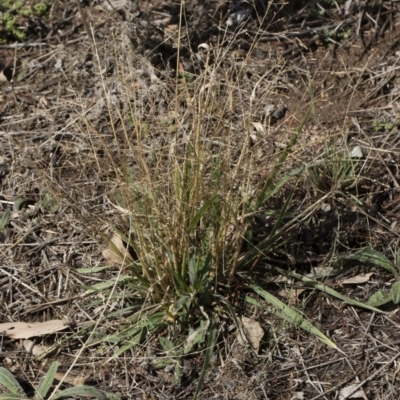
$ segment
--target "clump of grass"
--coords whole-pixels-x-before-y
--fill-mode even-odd
[[[290,234],[297,222],[311,214],[312,208],[289,218],[289,212],[298,182],[305,168],[290,169],[288,163],[288,156],[307,120],[309,110],[293,132],[285,149],[273,156],[269,155],[260,158],[252,140],[253,119],[262,104],[268,104],[284,67],[275,66],[269,73],[276,78],[260,89],[261,78],[244,89],[242,82],[245,76],[242,70],[229,71],[218,62],[225,55],[213,53],[214,64],[209,63],[212,54],[207,54],[204,72],[191,76],[180,73],[173,81],[160,81],[153,72],[148,73],[148,84],[145,74],[139,75],[137,71],[124,72],[124,66],[120,65],[123,105],[116,107],[107,84],[103,82],[104,97],[113,138],[108,142],[93,127],[91,121],[86,120],[91,142],[101,146],[106,159],[114,171],[115,179],[108,183],[108,198],[116,216],[113,221],[101,219],[124,245],[118,245],[103,233],[102,238],[117,256],[120,271],[115,278],[88,288],[87,293],[100,292],[109,298],[119,298],[116,287],[124,287],[123,298],[131,300],[122,311],[126,318],[119,331],[108,336],[95,339],[91,344],[106,341],[115,345],[115,355],[119,356],[139,343],[149,334],[162,327],[173,326],[177,341],[162,340],[162,348],[179,358],[195,350],[204,352],[204,365],[200,375],[196,396],[199,392],[214,350],[221,320],[229,315],[240,331],[237,313],[231,300],[235,291],[243,291],[245,301],[256,307],[272,306],[267,310],[311,333],[328,346],[336,348],[333,342],[295,310],[264,289],[251,272],[261,258],[263,267],[302,281],[305,285],[332,295],[347,303],[376,311],[374,307],[352,300],[325,286],[294,272],[281,269],[265,261],[290,239]],[[268,215],[274,222],[261,233],[254,229],[255,221]],[[273,209],[269,203],[282,190],[286,197],[280,209]],[[99,148],[95,147],[92,152],[97,156]],[[260,176],[259,170],[271,172]],[[348,174],[347,168],[338,179]],[[97,158],[99,165],[105,161]]]
[[[325,150],[320,159],[311,164],[308,170],[308,176],[310,177],[310,181],[314,188],[324,193],[335,191],[345,191],[354,186],[357,182],[359,178],[357,175],[358,162],[358,158],[352,157],[350,150],[339,145],[332,144],[325,147]]]
[[[35,394],[32,400],[54,400],[74,396],[81,396],[103,400],[119,400],[119,397],[107,392],[102,391],[90,386],[85,386],[85,385],[73,387],[53,392],[49,392],[54,383],[59,363],[54,361],[43,378],[39,386],[35,389]],[[7,369],[0,367],[0,386],[9,391],[0,394],[0,399],[17,400],[25,400],[33,397],[29,397],[16,379]]]

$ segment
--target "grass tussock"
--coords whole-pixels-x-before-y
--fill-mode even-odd
[[[174,330],[171,339],[161,337],[160,346],[176,360],[196,350],[204,352],[203,366],[198,383],[198,394],[217,341],[221,321],[228,316],[242,336],[246,336],[238,317],[237,295],[248,305],[274,313],[278,317],[307,331],[329,346],[335,348],[335,344],[294,308],[275,296],[263,286],[259,278],[261,271],[273,272],[301,282],[306,287],[322,291],[349,304],[379,312],[374,306],[355,301],[322,284],[299,273],[278,267],[272,261],[281,248],[289,242],[298,223],[307,220],[334,191],[343,190],[354,183],[356,162],[346,153],[339,151],[327,152],[320,161],[296,166],[296,161],[287,159],[316,103],[312,97],[301,121],[292,121],[293,129],[285,128],[286,141],[275,151],[270,151],[268,138],[274,130],[273,100],[286,67],[272,63],[261,79],[248,73],[245,60],[239,64],[225,62],[225,55],[207,47],[195,55],[203,67],[188,72],[179,64],[176,73],[159,73],[143,59],[131,58],[132,54],[116,54],[117,79],[111,80],[102,74],[101,100],[76,122],[90,147],[99,179],[98,183],[109,208],[107,215],[94,215],[79,204],[79,193],[75,193],[73,204],[82,217],[109,248],[104,254],[106,265],[93,270],[80,269],[81,274],[107,272],[113,277],[86,288],[88,294],[99,294],[109,302],[115,300],[122,302],[121,311],[99,317],[97,324],[106,319],[124,317],[118,329],[105,336],[92,333],[89,345],[105,341],[115,346],[114,354],[118,356],[128,351],[162,327]],[[315,189],[323,193],[321,198],[300,212],[292,213],[292,202],[300,181],[309,176]],[[176,376],[179,381],[181,363],[177,362]],[[97,306],[103,300],[95,300],[88,307]],[[131,69],[122,61],[126,57],[130,61]]]

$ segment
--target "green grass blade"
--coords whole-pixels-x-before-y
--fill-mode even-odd
[[[54,381],[55,377],[59,364],[58,362],[53,362],[40,384],[40,385],[37,390],[37,395],[34,397],[40,399],[44,399],[46,396]]]
[[[306,286],[314,288],[330,295],[350,305],[366,309],[375,312],[379,313],[383,313],[383,311],[376,308],[368,304],[363,303],[352,299],[348,297],[343,295],[331,288],[325,285],[306,277],[291,271],[284,270],[279,268],[274,268],[278,271],[287,276],[288,275],[303,282]]]
[[[296,182],[293,186],[289,193],[289,194],[279,214],[276,222],[274,225],[270,234],[271,237],[274,237],[277,230],[281,227],[283,219],[287,215],[288,209],[291,203],[296,188],[300,178],[299,176]]]
[[[127,275],[122,275],[115,279],[111,279],[91,286],[87,288],[86,293],[87,294],[91,294],[97,292],[101,292],[115,285],[119,285],[124,282],[126,282],[132,279],[131,276]]]
[[[334,343],[318,329],[302,315],[298,312],[290,307],[274,296],[257,285],[252,284],[247,286],[262,297],[269,303],[275,307],[274,314],[290,323],[295,325],[312,334],[323,343],[332,348],[337,349],[336,343]]]
[[[25,392],[24,391],[14,376],[6,369],[2,367],[0,367],[0,384],[7,388],[12,394],[16,394],[21,395]]]
[[[131,338],[128,343],[121,346],[117,351],[116,349],[115,355],[118,357],[124,353],[125,352],[129,350],[133,347],[140,343],[143,337],[143,335],[141,331],[140,333]]]
[[[210,325],[208,330],[209,332],[209,337],[207,342],[207,346],[205,354],[203,366],[201,370],[194,397],[194,400],[197,400],[198,396],[199,395],[203,385],[206,373],[212,358],[216,341],[217,333],[217,326],[214,314],[211,314],[210,321]]]
[[[213,195],[206,201],[200,209],[192,218],[189,224],[188,231],[190,234],[193,230],[198,224],[198,223],[202,217],[215,203],[219,202],[220,198],[219,195]]]

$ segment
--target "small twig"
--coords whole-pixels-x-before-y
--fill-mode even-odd
[[[44,46],[48,46],[48,44],[43,42],[44,43],[17,43],[4,45],[0,45],[0,49],[20,49],[26,47],[33,47]]]
[[[399,352],[389,361],[378,370],[363,381],[361,382],[357,385],[352,388],[349,393],[342,397],[343,399],[344,400],[348,398],[362,387],[366,383],[373,379],[373,378],[379,374],[390,365],[400,356],[400,352]]]

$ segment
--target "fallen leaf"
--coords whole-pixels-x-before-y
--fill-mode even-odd
[[[359,284],[363,283],[368,282],[373,274],[374,273],[369,273],[365,274],[361,274],[342,281],[341,280],[341,284]]]
[[[261,340],[264,334],[263,330],[258,322],[252,319],[243,316],[241,319],[242,320],[244,335],[245,333],[246,338],[253,348],[257,354],[258,353],[260,345]],[[240,332],[238,338],[239,342],[243,342]]]
[[[368,399],[362,387],[357,390],[356,391],[356,387],[359,385],[357,384],[353,384],[341,389],[340,392],[339,396],[339,400],[350,399],[363,399],[368,400]]]
[[[87,375],[77,376],[70,376],[65,374],[67,373],[57,372],[55,375],[55,379],[64,383],[67,383],[74,386],[80,386],[84,385],[89,378],[90,378],[91,374]]]
[[[51,347],[47,346],[39,345],[35,345],[34,341],[28,340],[23,340],[23,345],[26,351],[31,354],[37,357],[44,356],[48,354]]]
[[[120,236],[116,234],[112,238],[110,242],[110,248],[103,251],[102,254],[106,261],[107,265],[120,264],[126,262],[131,262],[133,261],[132,257],[129,252],[125,247],[125,245]]]
[[[0,324],[0,333],[4,333],[4,335],[9,337],[13,339],[27,339],[32,337],[45,335],[57,332],[65,329],[69,326],[67,324],[66,326],[62,320],[52,320],[44,322],[28,323],[23,322],[5,323]]]
[[[298,300],[298,297],[307,289],[299,288],[287,288],[283,290],[280,290],[278,293],[280,296],[288,299],[290,304],[292,305],[297,304]]]

